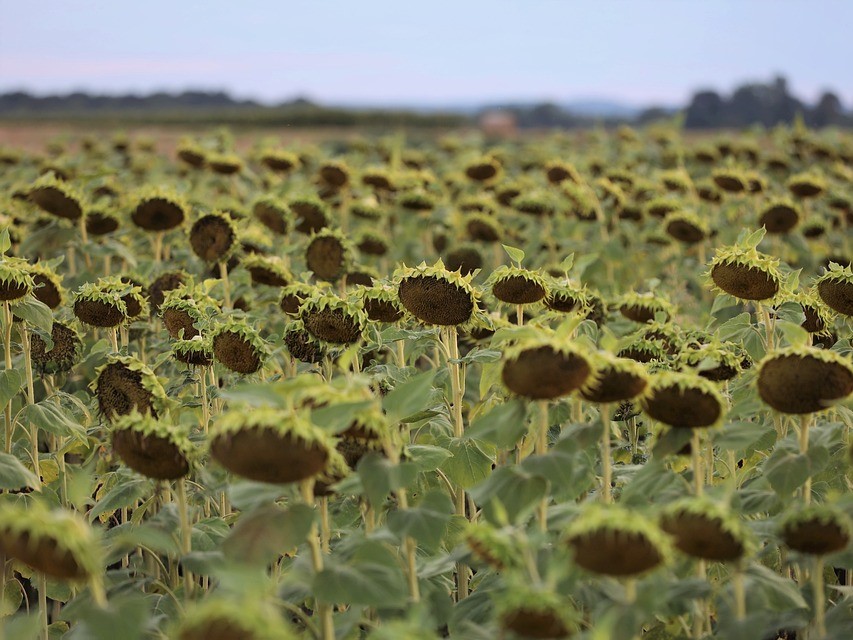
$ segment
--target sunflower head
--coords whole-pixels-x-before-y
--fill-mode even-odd
[[[470,322],[479,302],[479,293],[471,283],[472,274],[464,276],[457,272],[448,271],[440,260],[430,267],[423,263],[416,267],[401,267],[395,271],[393,279],[396,283],[399,300],[408,313],[421,323],[428,325],[450,326],[454,325],[464,328]]]

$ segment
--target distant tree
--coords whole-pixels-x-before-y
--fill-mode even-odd
[[[722,126],[726,105],[722,97],[714,91],[710,90],[696,92],[686,110],[685,119],[685,127],[690,128],[700,129],[705,128],[716,128]]]
[[[809,115],[810,125],[817,127],[823,127],[843,124],[845,120],[843,107],[839,98],[835,93],[827,91],[823,93],[816,105],[811,111]]]

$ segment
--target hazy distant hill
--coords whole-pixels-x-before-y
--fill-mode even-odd
[[[497,109],[511,113],[521,128],[569,128],[590,126],[600,123],[611,125],[624,123],[641,124],[669,117],[681,110],[686,128],[741,128],[758,124],[766,126],[792,122],[798,113],[813,127],[853,125],[853,116],[834,93],[827,90],[813,106],[790,94],[785,78],[778,77],[767,83],[749,83],[736,88],[729,97],[710,90],[697,91],[686,106],[657,106],[642,108],[611,100],[587,99],[564,102],[521,102],[498,104],[432,106],[426,105],[387,106],[321,105],[302,97],[271,105],[235,98],[223,91],[186,91],[179,93],[158,92],[146,95],[95,95],[83,92],[60,95],[37,96],[23,91],[0,94],[0,119],[50,119],[128,122],[154,122],[170,124],[245,124],[285,126],[456,126],[474,123],[483,112]]]

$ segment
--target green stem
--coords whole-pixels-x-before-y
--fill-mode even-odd
[[[809,442],[809,430],[811,419],[811,414],[803,414],[800,419],[800,423],[799,442],[801,454],[807,457]],[[804,505],[808,506],[811,501],[811,492],[812,480],[810,474],[805,481],[802,489],[802,493]]]
[[[22,342],[25,364],[25,371],[27,386],[27,405],[35,405],[34,381],[33,374],[29,332],[26,327],[23,321],[19,325],[19,330]],[[37,479],[37,483],[36,490],[40,490],[41,480],[38,439],[38,427],[34,423],[30,423],[29,432],[34,472]]]
[[[8,373],[13,367],[12,363],[11,344],[12,322],[12,315],[9,302],[4,302],[4,338],[5,360],[5,368]],[[12,411],[12,398],[5,405],[5,453],[11,453],[11,449],[13,432]]]
[[[445,349],[448,355],[447,364],[451,383],[453,428],[455,438],[459,439],[464,436],[464,424],[462,410],[463,391],[459,363],[451,360],[459,360],[456,326],[448,326],[443,333]],[[468,567],[460,561],[457,565],[457,602],[468,596],[469,588]],[[466,496],[463,487],[455,487],[455,514],[466,518]]]
[[[319,498],[320,512],[320,533],[321,549],[324,554],[330,554],[330,539],[331,535],[328,504],[328,496],[323,496]]]
[[[772,351],[775,347],[774,340],[774,327],[771,322],[770,314],[767,308],[760,302],[757,305],[762,315],[765,328],[765,350],[768,352]]]
[[[311,550],[312,564],[314,570],[317,575],[324,570],[324,564],[317,523],[313,521],[308,534],[308,542]],[[321,620],[322,640],[335,640],[334,623],[331,606],[326,603],[317,603],[318,614]],[[302,499],[305,505],[314,508],[314,495],[313,491],[314,483],[313,478],[302,482],[300,486]]]
[[[42,640],[49,640],[48,618],[46,588],[46,576],[41,572],[37,572],[37,584],[39,608],[39,615],[41,623],[42,635]]]
[[[539,420],[537,432],[536,451],[536,455],[546,455],[548,450],[548,431],[549,429],[548,400],[541,400],[538,402],[539,414]],[[543,533],[547,531],[547,512],[549,501],[549,497],[547,493],[542,498],[539,505],[538,517],[540,529]]]
[[[180,478],[176,483],[176,490],[178,502],[181,536],[181,551],[184,556],[189,555],[192,550],[191,538],[192,532],[189,515],[189,507],[186,492],[186,483],[184,478]],[[185,595],[189,595],[192,591],[193,581],[190,572],[184,567],[183,572]]]
[[[815,557],[812,577],[814,617],[815,623],[816,640],[821,640],[826,637],[825,612],[825,591],[823,571],[824,567],[824,557],[819,555]]]
[[[210,419],[210,411],[207,388],[207,377],[205,368],[202,368],[199,374],[201,391],[202,409],[202,430],[206,435],[208,432],[208,427]]]
[[[732,578],[733,582],[733,587],[735,602],[735,612],[737,621],[741,621],[745,619],[746,615],[746,597],[743,572],[740,566],[736,567],[736,568]]]
[[[692,429],[691,453],[692,457],[695,491],[696,496],[702,496],[704,480],[702,473],[701,436],[699,429]]]
[[[223,282],[224,298],[223,296],[224,304],[224,310],[230,310],[232,307],[231,300],[230,283],[228,274],[227,265],[225,262],[219,262],[219,268],[220,278]]]
[[[418,603],[420,600],[420,592],[417,572],[416,555],[417,546],[415,540],[410,536],[404,537],[404,549],[406,557],[407,571],[407,580],[410,596],[413,603]],[[398,491],[398,502],[400,510],[404,511],[408,509],[408,500],[405,488]]]
[[[602,403],[599,407],[602,426],[601,451],[602,463],[602,498],[604,503],[608,504],[612,503],[612,493],[611,489],[612,481],[611,437],[610,406],[606,403]]]

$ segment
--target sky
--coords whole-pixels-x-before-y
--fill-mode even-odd
[[[101,93],[176,91],[187,89],[226,90],[238,97],[272,102],[303,96],[325,103],[373,105],[470,105],[506,101],[608,99],[632,105],[683,104],[696,89],[711,88],[727,93],[743,81],[768,81],[776,74],[786,75],[793,93],[811,102],[825,89],[834,89],[847,107],[853,107],[853,0],[146,0],[140,1],[0,0],[0,92],[25,89],[40,94],[84,90]]]

